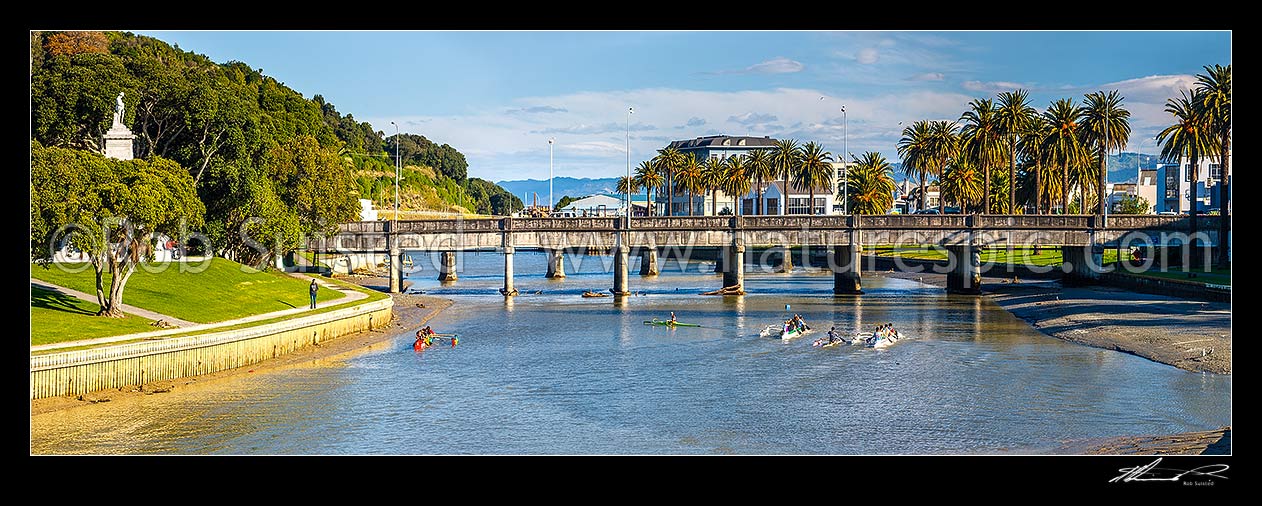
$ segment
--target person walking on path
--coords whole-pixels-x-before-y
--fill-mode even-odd
[[[318,290],[319,288],[315,279],[313,278],[311,282],[309,290],[310,294],[310,309],[315,309]]]

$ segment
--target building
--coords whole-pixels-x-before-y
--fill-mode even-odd
[[[358,199],[360,206],[360,221],[376,221],[378,218],[378,213],[374,208],[372,200],[368,199]]]
[[[1193,186],[1190,160],[1186,157],[1182,157],[1179,164],[1168,163],[1158,164],[1156,171],[1157,189],[1153,204],[1156,212],[1183,214],[1188,213],[1194,200],[1199,212],[1204,212],[1222,206],[1218,201],[1219,185],[1231,183],[1229,174],[1224,184],[1222,172],[1216,156],[1210,155],[1201,157],[1198,161],[1198,182]],[[1227,156],[1230,162],[1231,154]]]
[[[852,162],[830,162],[834,170],[832,186],[836,198],[833,205],[832,214],[844,214],[845,208],[843,200],[840,196],[844,196],[843,189],[843,184],[846,179],[846,173],[848,168],[858,164]]]
[[[763,215],[801,215],[812,214],[819,215],[830,214],[836,202],[836,198],[834,192],[826,188],[817,188],[815,191],[813,211],[810,204],[810,192],[806,188],[790,182],[786,196],[783,181],[775,181],[767,184],[762,194],[763,204]],[[757,195],[753,187],[750,192],[742,199],[741,208],[741,215],[753,215],[756,211]]]
[[[603,195],[593,195],[573,201],[553,215],[557,217],[599,217],[618,216],[623,214],[623,209],[626,199]]]
[[[677,150],[684,154],[694,156],[699,162],[706,159],[725,159],[731,156],[743,155],[757,149],[773,149],[776,140],[766,136],[760,137],[716,135],[686,140],[673,141],[667,146]],[[734,212],[735,203],[733,198],[721,191],[693,195],[693,207],[691,215],[697,216],[710,215],[716,210],[720,212],[726,207],[730,212]],[[661,191],[656,200],[660,211],[669,206],[671,216],[689,216],[688,201],[688,194],[683,192],[676,193],[673,199],[668,199],[667,191]],[[717,207],[713,204],[717,195]]]

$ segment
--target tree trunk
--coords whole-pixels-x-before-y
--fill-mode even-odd
[[[762,195],[763,197],[762,184],[762,180],[760,177],[757,182],[757,186],[755,189],[756,200],[755,203],[755,214],[760,215],[764,214],[763,212]]]
[[[1009,181],[1010,185],[1009,192],[1009,201],[1007,210],[1009,214],[1015,214],[1015,176],[1016,154],[1016,141],[1015,136],[1011,136],[1010,145],[1011,160],[1009,172]]]
[[[918,211],[925,209],[926,197],[926,188],[925,179],[926,173],[922,170],[920,174],[919,188],[920,190]]]
[[[667,217],[673,216],[673,198],[674,194],[673,175],[669,171],[667,174],[668,200],[665,211]]]
[[[694,215],[693,194],[692,190],[687,190],[688,196],[688,216],[691,217]]]
[[[1035,205],[1036,203],[1034,214],[1038,215],[1042,213],[1042,192],[1043,192],[1041,176],[1041,164],[1037,163],[1035,165]]]
[[[1087,206],[1087,189],[1085,184],[1080,184],[1080,214],[1089,214],[1086,210]]]
[[[1061,213],[1062,215],[1067,214],[1069,199],[1069,188],[1068,163],[1067,160],[1062,163],[1062,208]]]
[[[983,163],[983,170],[985,182],[984,185],[984,196],[982,206],[982,214],[988,214],[990,207],[989,207],[991,188],[991,184],[989,172],[989,166]]]
[[[1103,216],[1106,212],[1106,200],[1105,196],[1106,188],[1107,166],[1107,147],[1102,147],[1100,151],[1101,157],[1101,163],[1099,179],[1098,194],[1099,201],[1097,206],[1099,215]],[[1137,185],[1140,181],[1136,181]]]
[[[943,185],[944,173],[944,167],[940,167],[939,172],[939,215],[945,215],[945,193]]]
[[[1229,265],[1228,248],[1229,219],[1228,208],[1229,193],[1227,183],[1229,164],[1230,134],[1225,132],[1220,138],[1220,149],[1219,158],[1221,174],[1219,184],[1220,194],[1219,205],[1220,215],[1219,236],[1218,240],[1219,246],[1217,261],[1218,267],[1225,268]]]
[[[712,190],[712,215],[717,216],[717,189]]]
[[[1197,185],[1199,182],[1199,154],[1194,149],[1189,156],[1191,167],[1191,187],[1189,193],[1190,209],[1189,207],[1190,227],[1190,237],[1191,253],[1188,267],[1192,267],[1197,265],[1198,253],[1196,237],[1198,229],[1197,217],[1198,215],[1197,202],[1198,204]]]

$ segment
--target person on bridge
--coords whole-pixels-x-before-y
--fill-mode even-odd
[[[310,298],[310,309],[316,309],[316,301],[319,288],[316,281],[313,277],[309,288]]]

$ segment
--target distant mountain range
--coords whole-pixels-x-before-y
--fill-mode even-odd
[[[588,178],[554,177],[553,182],[553,199],[558,202],[563,196],[578,198],[596,194],[615,194],[618,178],[602,178],[594,179]],[[549,180],[526,179],[528,180],[500,181],[496,183],[529,205],[533,204],[534,193],[538,193],[539,204],[544,204],[548,201]]]

